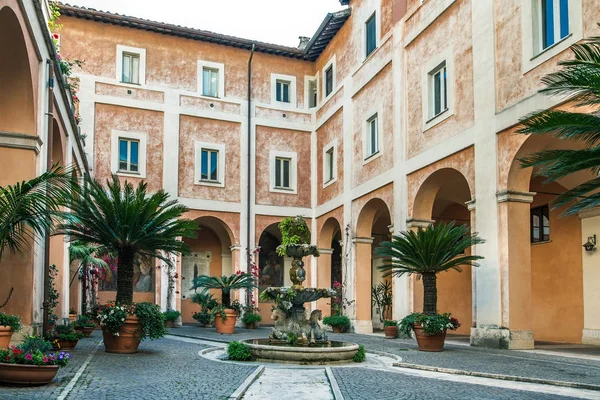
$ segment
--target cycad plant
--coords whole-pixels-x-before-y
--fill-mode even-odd
[[[107,253],[104,247],[105,246],[79,241],[73,241],[69,247],[69,252],[70,264],[76,261],[80,264],[73,276],[70,283],[72,283],[75,278],[79,273],[81,269],[86,269],[87,267],[108,268],[108,265],[104,259],[100,258],[103,255]]]
[[[181,218],[188,209],[174,200],[170,200],[168,195],[163,189],[153,194],[148,193],[146,182],[141,182],[136,188],[128,182],[121,183],[118,177],[113,176],[111,180],[107,180],[106,186],[94,179],[86,178],[82,189],[72,200],[69,213],[64,213],[64,222],[58,227],[59,233],[69,235],[71,239],[95,246],[100,246],[107,252],[117,257],[117,285],[116,302],[122,304],[133,304],[133,287],[134,261],[137,256],[147,256],[159,258],[168,264],[172,262],[167,253],[189,253],[189,247],[178,238],[187,237],[194,237],[197,225],[194,221]]]
[[[476,255],[466,255],[465,251],[474,245],[485,242],[475,233],[471,233],[470,227],[465,225],[456,225],[452,222],[431,225],[425,229],[420,228],[416,231],[407,231],[392,236],[391,241],[382,242],[375,252],[386,258],[386,262],[377,268],[384,272],[384,277],[391,276],[401,276],[405,274],[416,274],[422,278],[423,284],[423,313],[427,315],[437,315],[437,274],[451,269],[461,272],[463,265],[478,266],[476,260],[484,258]]]
[[[520,159],[522,167],[539,167],[536,174],[545,177],[547,182],[553,182],[580,171],[591,171],[593,178],[557,196],[552,203],[553,209],[569,204],[564,213],[568,215],[574,214],[584,209],[594,207],[600,204],[600,179],[598,175],[600,167],[600,37],[594,37],[570,47],[574,54],[574,59],[559,62],[561,69],[544,77],[542,81],[546,86],[539,91],[544,94],[566,96],[576,107],[585,107],[577,112],[553,109],[537,112],[521,120],[523,127],[518,133],[541,135],[550,134],[561,140],[583,143],[585,148],[578,150],[545,150]]]
[[[200,288],[209,289],[217,289],[221,290],[221,304],[227,308],[231,307],[231,291],[242,289],[252,290],[257,288],[256,278],[252,274],[248,273],[239,272],[228,276],[224,275],[220,277],[216,276],[201,275],[194,279],[192,289]]]

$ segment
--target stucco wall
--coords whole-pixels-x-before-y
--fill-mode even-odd
[[[323,125],[317,130],[317,166],[317,204],[320,205],[334,198],[343,192],[344,163],[343,138],[343,110],[340,109]],[[336,181],[323,188],[324,154],[326,147],[337,139],[337,147],[335,153],[335,158],[337,169]]]

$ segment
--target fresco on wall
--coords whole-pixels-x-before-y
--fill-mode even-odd
[[[134,265],[133,286],[134,292],[152,292],[154,287],[154,261],[151,257],[138,255],[134,260]],[[105,269],[99,279],[99,291],[117,291],[117,264],[116,260],[111,260],[105,259],[109,266],[110,267]]]
[[[185,299],[190,297],[196,293],[202,291],[202,289],[192,289],[193,282],[196,277],[200,275],[210,275],[210,265],[212,261],[212,251],[205,251],[203,252],[194,252],[188,255],[182,256],[181,267],[182,282],[181,286],[182,298]]]
[[[259,289],[263,290],[268,287],[281,287],[284,283],[284,261],[283,257],[278,256],[276,249],[280,244],[280,241],[273,235],[264,231],[259,240],[260,249],[259,256]]]

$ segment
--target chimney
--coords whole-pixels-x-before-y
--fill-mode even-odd
[[[298,47],[300,50],[304,50],[309,42],[311,38],[303,36],[299,36],[299,40],[300,40]]]

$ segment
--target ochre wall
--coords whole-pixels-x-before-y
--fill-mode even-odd
[[[344,155],[343,146],[343,109],[340,109],[324,124],[316,131],[317,139],[317,204],[320,205],[340,195],[343,191],[343,176],[344,172],[343,163]],[[325,146],[327,146],[335,140],[337,140],[337,148],[335,154],[335,158],[337,169],[336,181],[323,188],[323,172],[324,166],[323,162]]]

